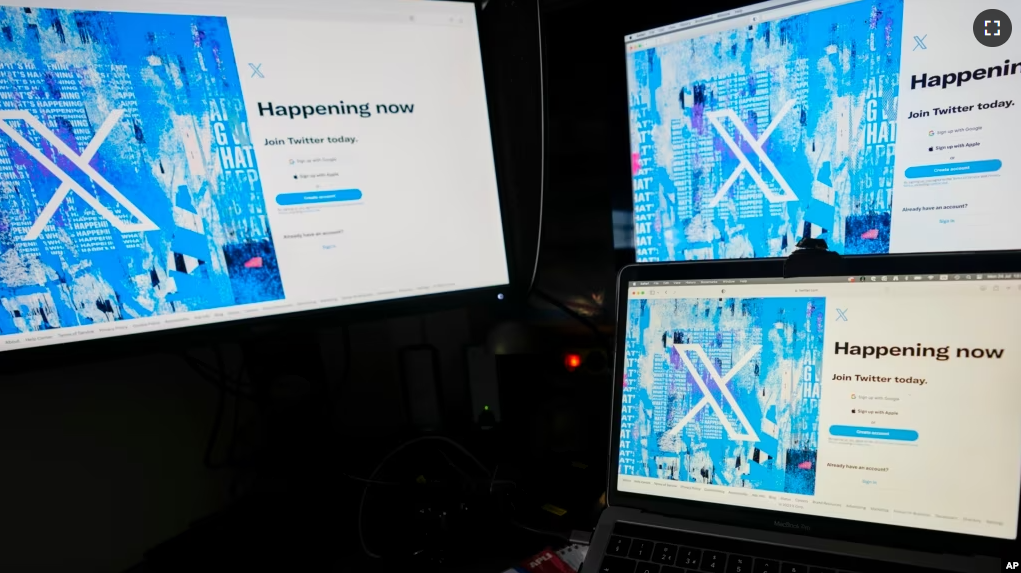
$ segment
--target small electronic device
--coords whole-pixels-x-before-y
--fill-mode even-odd
[[[1021,205],[1016,189],[1021,152],[1015,142],[1021,123],[1016,92],[1021,63],[1007,43],[1012,31],[1011,18],[1021,17],[1021,5],[1015,0],[993,0],[979,4],[950,0],[771,0],[677,22],[664,14],[661,27],[629,31],[625,38],[635,260],[640,262],[779,257],[789,255],[802,238],[825,238],[833,251],[845,255],[1021,249],[1021,229],[1013,221]],[[654,9],[677,14],[677,5],[665,3]],[[641,10],[644,26],[657,16]]]
[[[959,571],[1000,570],[999,556],[1017,539],[1021,462],[1021,390],[1016,383],[1021,371],[1021,259],[1016,252],[964,255],[893,255],[847,258],[823,272],[785,272],[783,260],[682,263],[628,266],[619,276],[618,319],[607,511],[601,516],[586,572],[681,571]]]
[[[111,0],[64,1],[1,7],[4,35],[0,65],[0,352],[124,337],[134,341],[144,335],[332,310],[464,296],[470,301],[505,300],[510,283],[475,5],[458,2],[233,2],[216,0],[199,5]]]

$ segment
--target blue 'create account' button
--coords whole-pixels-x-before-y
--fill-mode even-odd
[[[918,438],[918,432],[913,430],[897,429],[890,429],[854,426],[834,425],[830,427],[830,433],[832,436],[865,438],[904,441],[916,441]]]
[[[322,203],[352,201],[356,201],[362,199],[362,192],[358,189],[347,189],[345,190],[321,191],[308,192],[286,193],[277,195],[276,200],[277,204],[283,206],[289,206]]]
[[[912,179],[937,177],[994,172],[1000,170],[1002,166],[1002,161],[994,159],[992,160],[984,160],[908,167],[905,173],[906,177]]]

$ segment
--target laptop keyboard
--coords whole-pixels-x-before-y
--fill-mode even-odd
[[[930,569],[803,550],[639,525],[624,522],[615,524],[603,561],[595,571],[599,573],[863,573],[933,573]]]

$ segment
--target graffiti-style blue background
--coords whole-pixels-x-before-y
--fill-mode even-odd
[[[54,136],[80,156],[112,113],[116,121],[108,136],[102,138],[89,164],[155,225],[155,230],[122,232],[75,193],[68,194],[36,240],[28,232],[62,181],[9,134],[0,134],[0,335],[145,317],[280,299],[283,292],[239,83],[239,76],[225,18],[4,7],[0,12],[0,111],[21,110],[34,115],[53,134],[45,135],[21,120],[7,118],[6,123],[125,223],[142,222],[55,147]]]
[[[718,299],[634,300],[629,301],[619,474],[809,495],[814,495],[818,438],[820,383],[818,377],[822,364],[825,298],[728,298]],[[683,363],[675,344],[700,344],[721,379],[737,367],[736,373],[726,386],[749,424],[745,427],[694,350],[686,352],[695,370],[721,408],[735,435],[729,433],[712,407],[706,406],[684,425],[680,424],[705,396],[690,369]],[[752,359],[741,366],[741,359],[751,353]]]
[[[827,239],[833,251],[850,254],[889,252],[897,99],[899,82],[903,4],[902,0],[864,0],[853,3],[663,45],[638,48],[628,55],[636,250],[638,262],[655,261],[786,256],[805,235]],[[755,140],[779,117],[779,124],[762,147],[798,200],[770,203],[746,170],[715,207],[709,205],[739,164],[738,158],[706,116],[709,112],[733,110]],[[725,118],[722,124],[772,192],[780,193],[782,188],[732,122]],[[789,113],[780,115],[787,102],[794,102]]]

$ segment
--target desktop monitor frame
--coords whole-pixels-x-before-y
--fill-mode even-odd
[[[632,150],[632,122],[629,112],[632,103],[629,99],[629,61],[634,53],[640,53],[651,46],[634,46],[638,43],[661,41],[671,46],[676,41],[670,37],[681,33],[702,38],[715,34],[720,30],[711,27],[727,25],[735,29],[742,27],[739,18],[754,16],[761,12],[763,20],[774,21],[773,10],[789,10],[802,16],[816,13],[811,0],[725,0],[709,5],[695,5],[680,3],[654,3],[648,0],[636,0],[609,25],[621,57],[611,62],[610,79],[613,92],[611,133],[609,145],[612,169],[611,184],[614,204],[616,261],[618,268],[637,261],[650,264],[689,260],[702,260],[711,256],[716,260],[736,260],[740,258],[766,258],[782,256],[757,236],[754,240],[754,252],[743,252],[740,246],[731,252],[718,251],[708,256],[705,246],[726,242],[721,240],[713,241],[692,240],[688,245],[677,239],[663,240],[663,232],[646,232],[646,237],[637,237],[643,230],[635,223],[636,195]],[[880,190],[886,195],[885,207],[869,212],[859,213],[861,220],[851,222],[851,217],[841,205],[822,200],[809,199],[804,180],[801,187],[795,186],[800,203],[786,203],[792,200],[786,192],[787,198],[773,196],[767,206],[773,208],[780,204],[801,205],[798,209],[806,216],[790,217],[789,223],[799,229],[789,234],[794,238],[784,243],[784,253],[789,253],[801,236],[827,239],[832,249],[839,251],[844,249],[840,242],[847,242],[846,256],[868,256],[882,254],[906,254],[920,252],[934,253],[964,251],[980,251],[1013,248],[1017,245],[1002,243],[975,243],[978,233],[940,234],[933,230],[934,221],[914,222],[901,213],[907,206],[910,211],[933,210],[918,203],[919,192],[909,190],[922,188],[909,186],[901,181],[936,176],[927,174],[938,168],[982,169],[981,173],[997,171],[1002,162],[998,160],[977,161],[967,157],[957,158],[961,163],[942,163],[955,157],[932,159],[941,162],[930,165],[914,165],[911,161],[920,161],[917,155],[910,155],[910,149],[924,149],[906,135],[915,127],[900,122],[900,132],[906,136],[896,138],[896,144],[905,149],[897,158],[897,165],[890,164],[899,175],[886,180],[897,179],[898,183],[890,183]],[[900,83],[900,103],[902,115],[893,117],[894,123],[906,116],[905,98],[918,65],[905,59],[914,44],[910,39],[909,21],[902,19],[898,22],[905,32],[902,45],[904,51],[901,57],[899,71],[902,75]],[[969,210],[965,199],[960,200],[965,210],[955,212],[957,222],[945,223],[953,228],[982,228],[984,219],[976,219],[980,213],[974,203]],[[990,48],[980,46],[973,37],[970,19],[965,27],[962,22],[959,31],[963,35],[953,40],[963,48],[965,39],[969,42],[968,49],[977,46],[983,51]],[[651,239],[660,249],[658,254],[654,252],[646,258],[635,252],[637,239]],[[820,208],[835,208],[838,212],[837,220],[830,226],[819,223],[829,217]],[[708,212],[704,206],[700,212],[694,206],[691,211],[675,212],[678,221],[684,221],[692,212],[704,216]],[[669,254],[662,250],[669,240],[677,249],[690,248],[690,253],[676,252]],[[981,207],[989,212],[1004,212],[989,200]],[[727,156],[727,168],[722,170],[724,179],[735,171],[730,169],[731,161],[737,160]],[[852,4],[852,0],[844,0],[821,8],[828,9]],[[721,120],[721,131],[728,133],[737,128]],[[675,221],[676,236],[683,236],[684,225]],[[682,84],[676,83],[670,85],[664,84],[660,90],[675,89]],[[881,121],[867,126],[892,123],[881,113]],[[720,215],[715,215],[710,218],[720,227]],[[698,82],[715,76],[700,74]],[[842,237],[833,232],[834,227],[842,229]],[[757,224],[758,219],[749,217],[748,224]],[[777,234],[768,234],[767,239],[780,239]],[[1009,186],[1003,183],[1005,196],[1009,195]],[[872,240],[877,244],[872,247],[862,246]],[[981,11],[981,7],[973,7],[974,15]],[[656,201],[654,192],[647,203]],[[708,187],[700,187],[704,197]],[[778,15],[774,18],[787,18],[789,15]],[[981,120],[995,123],[995,118]],[[936,131],[934,136],[938,137],[944,132]],[[823,161],[819,161],[823,165],[836,162]],[[689,102],[693,92],[687,91]],[[689,163],[697,163],[693,155]],[[986,225],[995,225],[990,218]],[[690,190],[686,190],[677,194],[682,196]],[[994,140],[994,145],[1002,145],[998,140]],[[635,52],[628,51],[629,47],[636,48]],[[702,205],[710,203],[706,197]],[[928,147],[928,152],[934,152],[933,147]],[[1006,181],[1008,177],[1003,175],[1001,180]],[[686,42],[690,39],[686,37],[680,41]],[[975,84],[965,84],[974,89]],[[785,170],[781,164],[776,169]],[[915,43],[921,39],[915,35]],[[958,180],[957,185],[966,185]],[[662,123],[661,128],[670,127]],[[708,26],[703,33],[702,26]]]
[[[12,350],[0,351],[0,367],[7,373],[31,371],[53,364],[52,359],[58,356],[62,364],[95,361],[155,352],[174,352],[203,345],[256,339],[279,331],[293,333],[313,333],[317,330],[355,322],[365,322],[397,316],[419,314],[466,307],[488,308],[501,313],[521,298],[527,273],[522,269],[531,261],[516,264],[513,201],[508,192],[512,166],[508,165],[506,150],[515,134],[504,128],[498,118],[507,111],[500,106],[501,100],[497,86],[498,76],[494,71],[498,55],[494,53],[493,26],[486,26],[480,3],[446,0],[462,4],[471,3],[475,11],[489,121],[504,242],[503,254],[507,267],[509,280],[506,284],[470,289],[306,310],[275,315],[246,318],[94,339],[58,343]]]

